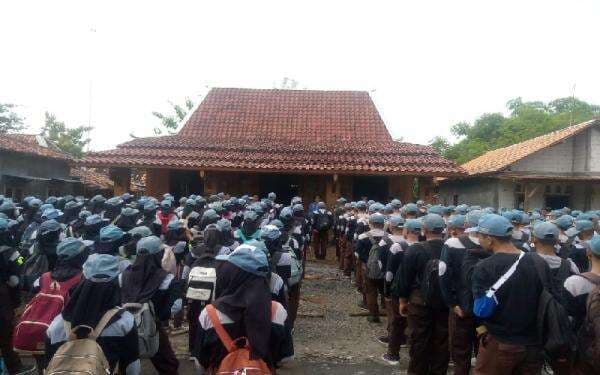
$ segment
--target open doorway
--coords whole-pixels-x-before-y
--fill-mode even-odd
[[[259,197],[266,197],[268,193],[273,192],[277,195],[276,202],[281,204],[288,205],[293,197],[299,194],[299,182],[298,175],[284,174],[259,174]]]
[[[383,202],[388,201],[389,189],[389,179],[385,176],[355,176],[353,179],[353,200],[359,200],[365,197],[376,201]]]
[[[204,194],[204,188],[202,180],[198,171],[182,170],[170,170],[170,192],[177,200],[181,197],[186,197],[192,194]]]
[[[563,207],[570,207],[570,196],[568,195],[546,195],[545,198],[545,204],[546,208],[549,208],[553,210],[565,208]]]

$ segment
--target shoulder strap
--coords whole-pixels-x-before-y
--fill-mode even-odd
[[[42,291],[46,291],[50,286],[52,281],[50,272],[44,272],[40,277],[39,282],[40,290]]]
[[[208,304],[205,308],[207,312],[208,316],[212,323],[216,333],[221,341],[228,352],[235,350],[234,343],[230,336],[224,328],[219,319],[216,310],[212,304]]]
[[[91,339],[96,340],[98,336],[99,337],[101,333],[106,327],[111,320],[120,310],[120,308],[114,308],[107,311],[96,326],[94,330],[93,329],[90,333],[88,337]]]
[[[505,273],[496,281],[491,288],[491,290],[496,291],[513,275],[516,270],[517,267],[523,257],[524,257],[525,253],[521,251],[518,258]]]
[[[600,276],[594,273],[590,272],[584,272],[586,273],[582,273],[578,276],[580,276],[586,279],[597,286],[600,286]]]
[[[271,320],[275,317],[278,307],[277,303],[274,301],[272,301],[271,304]]]
[[[531,255],[533,262],[541,282],[544,288],[548,290],[552,290],[552,288],[547,270],[549,268],[545,260],[540,256],[536,253],[531,253]]]

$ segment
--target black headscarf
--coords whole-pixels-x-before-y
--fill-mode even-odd
[[[88,251],[84,250],[79,254],[67,259],[59,257],[56,264],[55,269],[51,273],[51,278],[60,282],[67,280],[71,278],[77,274],[82,272],[83,265],[87,259],[88,255]]]
[[[124,231],[128,231],[132,229],[137,226],[138,216],[136,215],[126,215],[122,214],[118,216],[116,220],[115,225],[120,228]]]
[[[161,268],[161,260],[164,254],[164,250],[154,254],[138,254],[134,264],[132,265],[122,273],[122,285],[121,298],[123,303],[131,303],[129,302],[141,303],[149,301],[157,290],[167,275],[166,271]]]
[[[96,327],[100,320],[107,311],[121,304],[120,290],[117,278],[112,280],[107,282],[95,282],[85,279],[81,282],[72,290],[69,301],[64,309],[62,314],[64,319],[71,323],[71,327],[75,327],[79,325],[85,325],[91,327]]]
[[[270,360],[269,335],[271,323],[271,294],[265,277],[257,276],[245,271],[229,262],[217,262],[217,275],[214,307],[225,314],[235,322],[241,323],[245,330],[251,349],[251,359],[261,358]]]

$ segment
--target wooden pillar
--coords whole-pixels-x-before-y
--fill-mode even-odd
[[[114,195],[116,196],[124,194],[125,192],[129,192],[130,188],[131,180],[131,170],[128,168],[110,168],[109,173],[110,178],[114,181]]]
[[[148,169],[146,173],[146,188],[145,193],[149,196],[156,197],[158,200],[164,194],[169,192],[170,188],[170,169]]]
[[[333,207],[336,201],[341,195],[339,176],[335,173],[334,175],[326,176],[326,192],[323,198],[328,207]]]
[[[433,196],[433,178],[431,177],[419,177],[419,198],[427,203],[434,203],[432,202]]]
[[[408,203],[413,201],[413,196],[414,176],[389,176],[389,197],[400,199],[402,203]]]

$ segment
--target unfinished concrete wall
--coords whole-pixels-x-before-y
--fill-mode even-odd
[[[600,172],[600,130],[597,126],[589,129],[590,137],[590,154],[589,167],[589,171],[594,172]]]
[[[456,196],[458,204],[464,204],[496,207],[498,203],[498,196],[497,181],[493,179],[478,179],[450,180],[443,181],[439,186],[439,200],[441,204],[449,205],[454,203],[454,197]]]
[[[573,138],[569,138],[563,142],[535,153],[524,159],[513,164],[509,169],[513,171],[536,171],[543,172],[566,173],[572,172],[573,168]]]

